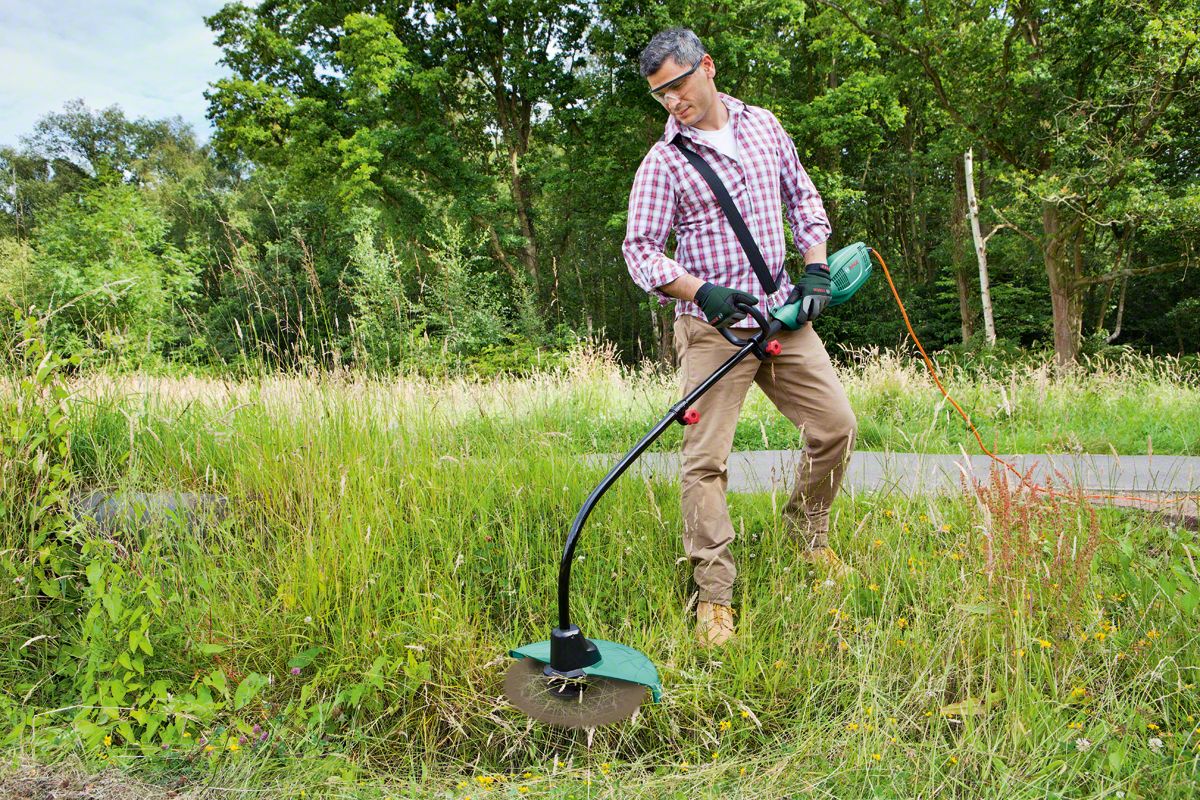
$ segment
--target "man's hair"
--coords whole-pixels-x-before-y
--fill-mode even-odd
[[[656,34],[640,55],[640,72],[642,77],[646,78],[659,70],[667,59],[671,58],[682,66],[689,67],[696,63],[707,53],[700,40],[694,32],[686,28],[672,28]]]

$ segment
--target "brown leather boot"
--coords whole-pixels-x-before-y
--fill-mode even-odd
[[[734,629],[733,612],[731,607],[710,602],[700,601],[697,607],[697,615],[696,636],[699,644],[702,648],[721,647],[734,637]]]

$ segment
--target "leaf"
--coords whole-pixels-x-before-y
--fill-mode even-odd
[[[89,585],[95,585],[101,580],[103,572],[103,564],[99,561],[94,561],[86,567],[86,575]]]
[[[267,684],[268,680],[265,676],[257,673],[251,672],[242,680],[235,691],[233,703],[235,711],[241,709]]]
[[[971,697],[959,702],[946,705],[939,710],[943,716],[955,716],[962,717],[983,715],[1003,699],[1003,693],[1000,689],[987,694],[983,700]]]
[[[198,648],[203,655],[214,655],[222,653],[228,650],[228,646],[219,644],[203,643]]]
[[[288,668],[298,667],[302,669],[308,667],[323,650],[320,646],[306,649],[289,660],[287,663]]]

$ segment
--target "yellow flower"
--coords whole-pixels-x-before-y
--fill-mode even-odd
[[[878,538],[874,540],[873,544],[875,548],[877,548],[882,547],[883,543],[883,540]]]
[[[750,717],[750,713],[747,709],[742,709],[740,713],[740,714],[743,719],[747,719]]]
[[[882,755],[879,753],[872,753],[872,758],[877,761],[878,761],[882,759]]]
[[[1042,649],[1052,649],[1053,646],[1051,642],[1045,639],[1038,639],[1037,641],[1039,645],[1040,645]]]
[[[897,626],[900,628],[906,628],[908,624],[908,620],[904,617],[900,617],[897,621]]]
[[[1082,729],[1082,724],[1077,722],[1073,722],[1068,724],[1067,728],[1074,730],[1078,730]]]
[[[876,583],[871,583],[868,587],[870,591],[875,592],[879,591],[879,585]]]
[[[719,757],[719,753],[715,751],[711,753],[711,760],[713,761],[717,761]]]
[[[1149,639],[1153,639],[1157,638],[1161,635],[1156,629],[1152,629],[1145,634]]]
[[[529,792],[529,788],[526,786],[521,786],[517,789],[519,793],[524,794]]]
[[[951,527],[949,524],[945,524],[940,528],[941,532],[949,532],[951,531]]]
[[[189,732],[185,731],[182,735],[183,738],[191,738],[192,734]]]
[[[1082,698],[1086,696],[1087,692],[1085,688],[1081,687],[1074,687],[1071,692],[1071,698]]]
[[[1103,632],[1096,632],[1093,637],[1098,641],[1104,641],[1107,635]]]
[[[1014,652],[1017,657],[1019,658],[1024,656],[1026,652],[1024,648],[1017,648]]]
[[[689,763],[687,761],[683,761],[680,766],[680,770],[685,772],[688,771],[689,767]]]
[[[215,750],[215,746],[214,746],[210,744],[205,746],[204,751],[205,753],[211,752]]]
[[[112,738],[111,735],[106,735],[103,740],[105,746],[111,746],[112,742]]]
[[[459,781],[457,784],[457,788],[460,790],[466,789],[468,785],[466,781]]]
[[[231,740],[227,746],[229,751],[235,752],[240,749],[237,740]]]
[[[839,641],[839,650],[844,651],[848,650],[850,647],[846,641],[842,640],[843,641]]]
[[[884,511],[885,518],[886,517],[891,518],[893,515],[893,511],[889,509],[888,509]]]
[[[1158,725],[1153,723],[1151,723],[1147,725],[1148,730],[1156,731],[1160,729]]]
[[[611,767],[609,762],[605,762],[601,764],[601,771],[605,774],[609,773]]]
[[[929,522],[928,517],[924,514],[920,514],[919,518],[921,522]]]
[[[949,760],[951,764],[956,764],[958,763],[958,759],[954,756],[950,756]]]
[[[933,716],[933,712],[931,711],[926,711],[925,714],[926,718],[931,717]]]
[[[525,772],[524,774],[523,772],[523,778],[528,779],[530,779],[536,777],[533,773],[529,772]]]
[[[732,723],[728,720],[722,720],[718,726],[721,731],[728,731],[732,727]]]
[[[744,777],[746,773],[746,768],[742,766],[739,770],[739,777]]]
[[[859,724],[852,722],[847,725],[847,729],[851,731],[857,731],[859,728]]]

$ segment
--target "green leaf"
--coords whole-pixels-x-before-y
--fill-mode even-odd
[[[251,672],[241,681],[234,694],[233,706],[235,710],[241,709],[268,683],[268,679],[264,676],[257,673]]]
[[[214,655],[226,652],[228,650],[228,646],[219,644],[205,643],[198,645],[199,652],[205,655]]]
[[[323,648],[318,646],[309,648],[296,655],[287,662],[288,668],[298,667],[302,669],[311,665],[318,655],[322,652]]]

